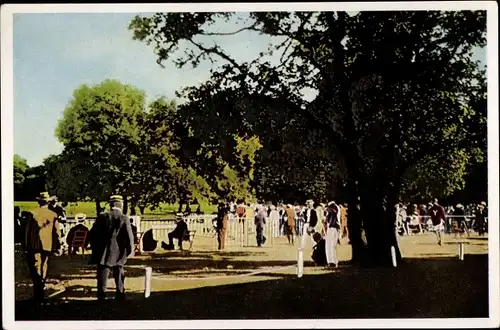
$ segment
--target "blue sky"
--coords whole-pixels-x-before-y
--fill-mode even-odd
[[[127,28],[130,21],[136,14],[122,13],[120,14],[14,14],[14,152],[27,160],[30,166],[39,165],[46,156],[60,152],[63,148],[55,136],[55,129],[65,107],[71,98],[73,91],[83,84],[97,84],[106,79],[116,79],[124,83],[129,83],[146,92],[150,99],[163,95],[173,99],[175,91],[182,87],[200,83],[209,77],[210,63],[203,63],[196,69],[187,68],[179,70],[169,63],[165,63],[166,68],[162,69],[158,66],[152,49],[143,43],[132,40],[132,34]],[[239,61],[251,60],[258,53],[266,49],[271,39],[251,32],[247,32],[238,36],[213,39]],[[483,49],[476,54],[480,58],[485,58],[485,53]],[[214,29],[225,30],[228,26],[220,24]],[[234,23],[228,23],[230,30],[236,29]]]

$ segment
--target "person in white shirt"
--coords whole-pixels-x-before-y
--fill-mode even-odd
[[[272,232],[272,237],[276,237],[280,236],[279,234],[280,218],[279,213],[275,205],[270,205],[270,209],[271,209],[269,216],[269,220]]]
[[[329,266],[333,266],[338,267],[337,245],[339,240],[340,218],[340,207],[333,201],[328,204],[328,213],[326,219],[326,241],[325,248],[327,263]]]
[[[305,221],[303,229],[302,243],[301,244],[302,248],[304,248],[306,243],[306,237],[310,237],[312,241],[312,235],[313,235],[315,231],[315,227],[318,221],[318,218],[317,213],[313,206],[314,206],[314,202],[313,200],[309,200],[305,203],[307,203],[307,208],[305,211]]]

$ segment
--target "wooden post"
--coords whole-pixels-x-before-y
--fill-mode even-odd
[[[458,249],[458,254],[459,260],[463,261],[464,259],[464,244],[463,242],[459,242]]]
[[[151,284],[152,272],[152,268],[150,267],[145,267],[145,289],[144,294],[146,299],[147,298],[150,296],[151,290]]]
[[[395,247],[393,246],[391,246],[391,254],[393,267],[397,267],[397,263],[396,254]]]
[[[303,267],[304,263],[303,256],[303,251],[300,247],[298,250],[297,259],[297,277],[300,278],[303,276]]]

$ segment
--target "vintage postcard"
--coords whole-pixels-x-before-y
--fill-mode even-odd
[[[2,98],[2,273],[3,325],[5,329],[296,328],[495,328],[499,326],[498,109],[498,5],[493,1],[449,2],[88,4],[8,4],[1,6]]]

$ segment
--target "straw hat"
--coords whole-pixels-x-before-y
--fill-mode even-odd
[[[41,200],[48,201],[50,200],[50,196],[48,192],[41,192],[37,198],[37,200]]]
[[[482,201],[480,205],[485,206],[487,205],[485,201]]]
[[[456,207],[458,209],[462,209],[465,207],[461,204],[457,204]]]
[[[109,200],[111,202],[119,202],[123,201],[123,197],[120,195],[112,195]]]

